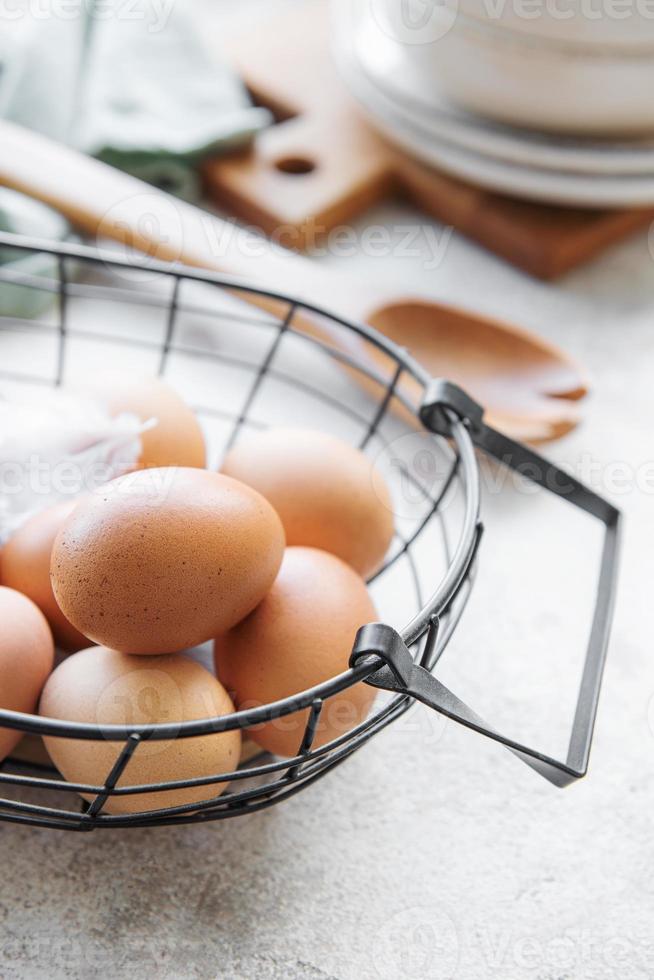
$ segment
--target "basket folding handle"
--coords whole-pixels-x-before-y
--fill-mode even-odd
[[[434,379],[427,385],[419,416],[427,429],[445,437],[450,436],[452,423],[458,420],[464,423],[476,447],[543,488],[598,519],[605,529],[595,605],[566,760],[558,760],[504,736],[495,730],[425,668],[414,662],[413,655],[398,632],[384,624],[374,623],[361,627],[355,640],[350,665],[360,664],[363,658],[375,658],[383,664],[365,681],[374,686],[409,696],[457,722],[506,746],[520,759],[556,786],[563,787],[584,776],[587,769],[614,607],[620,541],[621,513],[611,503],[528,447],[513,440],[483,423],[483,410],[466,392],[448,380]],[[439,621],[433,619],[429,628],[427,644],[434,645]]]

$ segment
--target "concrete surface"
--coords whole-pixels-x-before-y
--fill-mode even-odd
[[[620,593],[589,777],[566,791],[556,791],[498,747],[418,709],[314,788],[263,814],[211,826],[74,835],[0,824],[0,976],[5,980],[77,978],[228,978],[232,980],[328,980],[642,980],[654,976],[654,907],[652,814],[654,807],[654,668],[652,641],[654,281],[654,257],[644,233],[554,286],[534,282],[453,235],[437,268],[425,268],[428,249],[423,233],[423,255],[326,256],[333,268],[396,281],[403,292],[413,287],[523,324],[564,345],[589,368],[594,383],[581,428],[548,451],[562,463],[590,468],[593,483],[623,506],[627,519]],[[497,685],[496,664],[512,653],[520,662],[546,637],[552,614],[567,643],[566,616],[578,613],[576,592],[567,583],[566,564],[551,551],[543,563],[525,543],[525,529],[533,524],[525,503],[515,495],[487,502],[488,531],[477,592],[442,670],[492,715],[512,708],[515,730],[530,729],[536,714],[545,739],[559,703],[533,705],[534,685],[518,680]],[[367,217],[389,228],[421,219],[406,210],[390,208]],[[582,560],[592,554],[568,541]]]

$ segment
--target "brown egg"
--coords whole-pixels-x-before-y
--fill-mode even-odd
[[[284,545],[283,527],[272,507],[257,492],[227,477],[204,470],[172,467],[139,471],[116,479],[80,503],[58,533],[52,552],[51,575],[54,594],[64,614],[78,630],[96,642],[131,653],[152,654],[181,650],[201,643],[230,628],[254,608],[272,585],[282,560]]]
[[[218,677],[232,695],[239,709],[257,706],[290,696],[327,680],[347,669],[353,642],[359,627],[376,619],[376,612],[362,579],[346,564],[331,554],[313,549],[296,547],[287,549],[279,574],[270,592],[249,616],[226,634],[216,639],[214,651]],[[353,728],[365,718],[376,693],[371,686],[361,683],[325,700],[313,746],[320,746]],[[308,715],[307,709],[251,728],[248,733],[262,748],[282,756],[294,756],[300,747]]]
[[[49,756],[45,748],[42,737],[32,734],[28,734],[23,736],[21,740],[12,751],[12,759],[27,762],[33,766],[44,768],[50,768],[52,764]]]
[[[79,386],[82,391],[105,404],[112,416],[125,412],[132,413],[144,422],[155,418],[157,424],[141,434],[142,452],[139,463],[142,468],[167,466],[206,467],[205,440],[199,423],[195,415],[173,388],[159,378],[135,375],[118,375],[110,373],[98,377],[94,376],[91,384]]]
[[[284,527],[288,546],[310,546],[336,554],[366,578],[380,567],[393,535],[392,504],[388,490],[381,476],[367,457],[358,450],[328,434],[304,429],[277,428],[245,435],[228,454],[221,469],[223,473],[240,480],[263,494],[277,511]]]
[[[53,544],[58,531],[77,503],[77,499],[63,501],[36,514],[18,528],[7,542],[0,554],[0,581],[5,585],[25,594],[36,603],[46,617],[52,630],[57,645],[66,650],[76,650],[89,645],[89,641],[67,620],[56,601],[52,589],[50,578],[50,563]]]
[[[101,647],[92,647],[71,656],[61,663],[49,678],[41,696],[40,714],[47,717],[96,725],[131,725],[182,722],[231,714],[234,708],[228,694],[212,674],[201,665],[177,654],[159,656],[146,659]],[[118,782],[117,787],[204,777],[233,771],[238,767],[241,743],[240,730],[183,739],[145,741],[139,745]],[[64,777],[71,782],[103,784],[124,743],[101,740],[80,740],[45,736],[44,741],[51,758]],[[222,783],[108,798],[105,808],[109,813],[130,813],[197,802],[218,796],[229,783]]]
[[[244,737],[242,741],[240,759],[240,765],[245,765],[263,753],[261,747],[254,742],[248,737]]]
[[[30,713],[35,713],[42,688],[53,666],[54,656],[54,646],[52,636],[45,617],[30,599],[10,588],[0,586],[0,709]],[[20,741],[23,735],[21,731],[0,727],[0,760],[4,759]]]

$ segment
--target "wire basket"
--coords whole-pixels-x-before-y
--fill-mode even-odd
[[[395,623],[360,624],[348,670],[324,683],[278,702],[220,717],[172,724],[132,725],[84,725],[0,709],[0,725],[34,735],[120,742],[118,759],[101,785],[75,784],[62,779],[56,771],[10,757],[0,767],[0,783],[17,794],[46,790],[50,805],[11,798],[0,798],[1,820],[80,831],[134,826],[191,823],[230,818],[270,807],[315,782],[406,712],[417,699],[442,714],[501,743],[557,786],[566,785],[586,772],[612,613],[619,537],[619,513],[613,506],[530,450],[484,425],[482,409],[454,384],[431,377],[402,349],[364,324],[350,322],[303,301],[214,274],[75,245],[54,245],[0,234],[1,257],[14,259],[0,266],[0,380],[6,385],[60,385],[79,362],[136,366],[179,381],[220,451],[238,439],[240,431],[274,424],[283,405],[305,424],[329,429],[375,457],[390,457],[403,485],[411,488],[411,512],[401,514],[393,544],[373,584],[378,586],[404,568],[404,585],[391,590],[403,598]],[[529,479],[595,517],[605,528],[596,602],[567,755],[563,762],[509,739],[491,728],[435,677],[433,671],[450,640],[469,598],[481,535],[478,448],[511,469],[529,468]],[[208,735],[279,718],[303,708],[309,710],[304,736],[293,759],[261,756],[233,772],[202,778],[128,786],[120,785],[121,777],[142,742]],[[333,696],[361,680],[383,691],[363,723],[324,746],[312,744],[322,707]],[[104,808],[110,796],[141,794],[204,785],[207,799],[189,804],[130,814],[109,814]],[[439,542],[431,546],[427,582],[416,555],[423,541]],[[414,466],[417,445],[434,464],[428,478]],[[30,343],[29,369],[17,355]],[[216,797],[214,786],[229,781],[230,789]],[[136,308],[143,316],[137,328],[130,316]],[[110,307],[113,319],[106,328],[101,321]],[[88,805],[70,792],[92,798]],[[115,319],[116,308],[131,314]]]

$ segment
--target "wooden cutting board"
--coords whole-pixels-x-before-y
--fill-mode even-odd
[[[469,185],[417,163],[391,146],[366,122],[338,76],[329,54],[329,19],[325,0],[313,0],[254,26],[248,36],[231,43],[225,53],[247,84],[257,102],[272,109],[278,123],[261,133],[253,149],[206,163],[203,174],[209,197],[235,217],[253,223],[287,247],[305,250],[320,242],[333,228],[347,223],[373,205],[394,195],[407,197],[429,215],[467,235],[510,262],[545,280],[560,276],[654,219],[654,209],[594,210],[555,207],[522,201]]]

